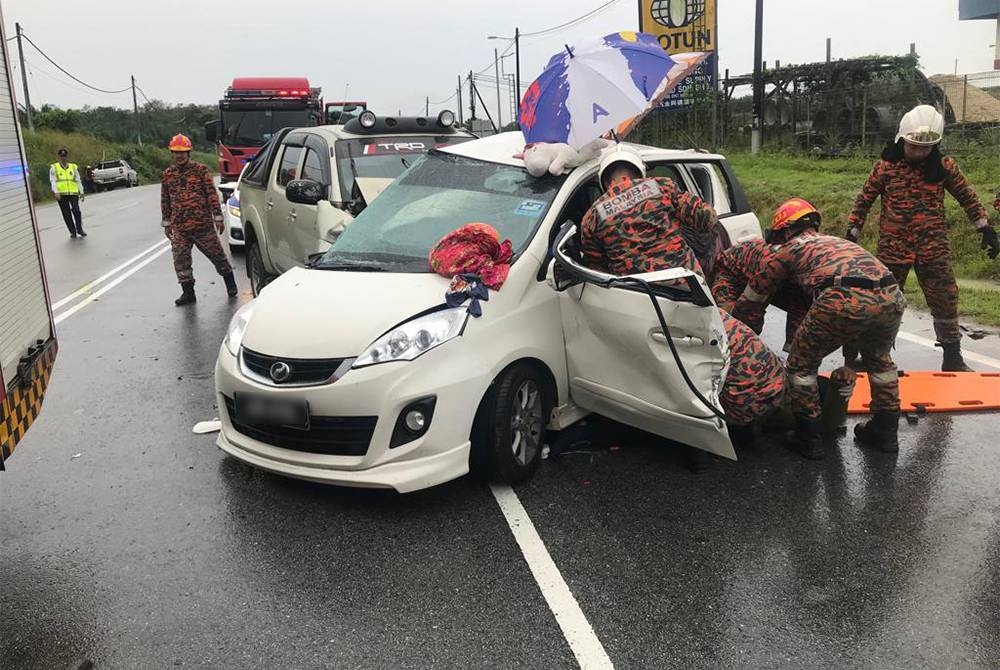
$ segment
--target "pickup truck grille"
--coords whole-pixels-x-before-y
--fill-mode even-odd
[[[349,456],[362,456],[366,454],[373,436],[377,422],[377,416],[332,417],[320,416],[310,416],[310,430],[300,430],[292,428],[239,422],[236,417],[234,400],[224,396],[227,411],[231,424],[237,432],[255,440],[280,448],[315,454]]]
[[[244,368],[258,377],[280,386],[305,385],[319,385],[336,381],[336,374],[348,359],[341,358],[325,359],[302,359],[277,357],[259,353],[248,349],[243,348],[241,356]],[[272,367],[278,363],[284,363],[291,369],[287,378],[278,381],[271,375]]]

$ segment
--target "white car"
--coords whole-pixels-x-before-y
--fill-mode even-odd
[[[99,192],[106,189],[110,190],[117,186],[131,187],[140,185],[137,172],[123,159],[102,161],[95,166],[92,175],[95,190]]]
[[[600,193],[595,160],[560,177],[531,178],[515,155],[525,146],[519,131],[447,147],[414,159],[413,167],[372,202],[315,263],[283,273],[234,316],[218,356],[215,378],[222,425],[217,444],[223,451],[255,467],[291,477],[334,484],[413,491],[460,477],[472,468],[500,481],[515,482],[529,478],[539,463],[545,429],[561,430],[591,412],[730,458],[735,458],[716,399],[728,364],[728,340],[704,279],[681,268],[623,280],[587,270],[573,258],[574,227]],[[506,283],[483,303],[480,318],[444,303],[449,280],[429,272],[428,251],[444,235],[467,222],[488,222],[513,243],[515,257]],[[652,175],[673,177],[681,188],[697,191],[716,206],[726,244],[761,235],[760,226],[724,156],[639,147]],[[673,283],[646,291],[642,280]],[[659,320],[651,295],[666,319]]]
[[[220,183],[218,188],[221,194],[221,202],[225,231],[224,235],[232,252],[242,251],[245,246],[245,236],[240,211],[239,187],[241,178],[246,169],[245,165],[236,181]]]

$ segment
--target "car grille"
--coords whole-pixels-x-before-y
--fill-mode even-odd
[[[305,359],[281,358],[263,354],[244,348],[242,352],[242,359],[245,369],[273,384],[282,386],[320,384],[335,381],[334,375],[347,359]],[[270,372],[273,365],[281,361],[290,367],[291,372],[288,378],[279,382],[272,379]]]
[[[230,421],[236,431],[250,438],[273,446],[291,450],[316,454],[347,456],[362,456],[367,453],[377,422],[377,416],[337,417],[310,416],[310,430],[301,430],[277,426],[252,425],[238,422],[236,418],[234,400],[225,396],[225,403]]]

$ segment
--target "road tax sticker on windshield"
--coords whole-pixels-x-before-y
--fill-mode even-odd
[[[544,211],[546,204],[544,201],[526,200],[519,204],[515,210],[515,215],[526,216],[538,216]]]

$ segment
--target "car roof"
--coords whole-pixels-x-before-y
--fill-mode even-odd
[[[441,151],[474,159],[520,167],[524,167],[523,159],[514,157],[523,153],[525,145],[523,134],[519,130],[497,134],[463,143],[440,148]],[[721,155],[706,153],[691,149],[687,150],[666,149],[631,143],[622,143],[637,148],[645,161],[679,160],[690,161],[724,160]],[[583,165],[596,164],[596,158]]]
[[[395,132],[359,134],[345,131],[343,125],[325,125],[305,128],[297,128],[294,132],[307,132],[322,135],[329,143],[344,139],[358,139],[386,137],[425,136],[438,134],[433,127],[417,132],[401,131]],[[457,137],[475,137],[470,133],[462,129],[458,129],[453,133],[449,132],[448,135],[453,135]]]

